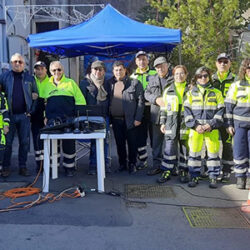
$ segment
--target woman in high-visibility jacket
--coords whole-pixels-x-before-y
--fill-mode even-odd
[[[235,175],[237,179],[236,187],[240,189],[250,189],[250,58],[242,60],[241,66],[239,72],[239,81],[237,81],[231,85],[227,94],[225,101],[226,112],[225,116],[225,120],[228,126],[227,131],[230,135],[234,136],[233,153],[235,168]]]
[[[218,128],[223,124],[224,106],[224,102],[222,94],[220,90],[214,88],[211,84],[211,77],[209,69],[203,66],[197,69],[194,78],[194,85],[191,90],[187,93],[187,97],[184,103],[184,109],[185,123],[188,128],[190,128],[189,139],[188,146],[189,144],[189,156],[188,163],[190,178],[189,187],[195,187],[198,183],[201,167],[201,155],[204,142],[207,150],[207,164],[210,181],[209,188],[217,188],[216,178],[220,172],[220,165],[219,150],[220,146],[219,139],[220,136]]]
[[[161,107],[160,117],[161,131],[164,135],[164,151],[162,160],[161,165],[162,174],[157,180],[158,183],[163,183],[170,179],[170,176],[174,168],[177,168],[178,158],[177,160],[178,150],[178,144],[180,149],[179,159],[180,181],[184,183],[188,181],[187,174],[188,174],[188,170],[186,162],[187,158],[187,148],[188,130],[185,125],[184,120],[184,114],[183,101],[188,91],[188,86],[186,81],[188,73],[186,67],[182,65],[177,65],[173,70],[174,82],[165,89],[163,93],[163,97],[164,107]]]

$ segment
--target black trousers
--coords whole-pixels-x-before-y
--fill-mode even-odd
[[[150,114],[150,106],[145,106],[143,117],[141,125],[137,127],[138,135],[137,139],[138,153],[138,158],[142,161],[146,161],[148,157],[147,152],[147,143],[148,133],[150,138],[150,144],[152,148],[152,126]]]
[[[134,164],[136,163],[137,149],[137,145],[136,141],[138,136],[137,135],[137,129],[136,127],[129,129],[127,129],[126,123],[125,119],[121,118],[112,118],[112,125],[115,139],[116,143],[118,156],[119,160],[119,164],[125,166],[127,165],[127,154],[128,158],[129,164],[133,163]],[[128,147],[128,155],[127,153],[127,146]]]

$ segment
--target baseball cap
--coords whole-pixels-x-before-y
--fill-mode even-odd
[[[138,53],[137,51],[135,58],[139,57],[141,55],[148,56],[146,52],[144,51],[139,51]]]
[[[46,64],[42,61],[38,61],[34,64],[34,68],[39,67],[37,66],[46,67]]]
[[[229,55],[225,53],[222,53],[217,56],[217,61],[221,59],[225,59],[230,60],[230,59]]]
[[[105,65],[103,61],[98,60],[94,61],[91,65],[91,68],[96,68],[101,67],[105,69]]]
[[[161,57],[156,58],[154,62],[154,65],[153,66],[155,67],[160,64],[164,63],[168,63],[167,62],[166,58],[161,56]]]

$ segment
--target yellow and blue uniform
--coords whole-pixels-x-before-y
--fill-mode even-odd
[[[225,128],[224,126],[219,128],[222,144],[223,145],[222,152],[222,171],[225,173],[230,173],[232,168],[234,164],[233,159],[232,140],[232,136],[227,133]],[[213,82],[213,86],[221,91],[224,99],[225,99],[228,91],[231,85],[234,82],[236,75],[229,71],[221,74],[218,72],[214,73],[212,77]]]
[[[187,161],[187,154],[188,150],[187,143],[189,130],[186,126],[184,120],[184,109],[183,102],[188,91],[188,87],[186,82],[182,83],[174,83],[165,89],[163,93],[163,97],[164,107],[161,107],[160,123],[165,125],[165,145],[162,163],[161,164],[161,168],[163,171],[168,170],[172,171],[174,167],[177,167],[178,143],[180,147],[180,152],[179,169],[188,172],[186,161]]]
[[[46,85],[49,80],[49,78],[47,74],[46,76],[41,82],[35,75],[34,77],[35,79],[39,97],[36,101],[35,109],[33,113],[31,115],[31,128],[33,139],[33,143],[35,154],[35,158],[37,166],[37,170],[41,169],[40,168],[41,162],[43,159],[43,141],[39,138],[40,134],[40,130],[44,127],[45,107],[45,99],[40,97],[44,94],[42,94],[45,89]]]
[[[149,102],[145,102],[145,104],[142,122],[141,121],[140,127],[139,125],[137,129],[138,137],[138,150],[137,148],[138,154],[138,159],[141,161],[142,165],[137,167],[139,168],[137,169],[143,168],[143,164],[145,166],[148,157],[147,150],[147,144],[148,132],[150,137],[151,143],[152,145],[152,128],[150,118],[150,104]],[[153,70],[150,70],[148,66],[143,72],[138,68],[136,70],[130,77],[133,79],[137,79],[142,85],[144,91],[145,90],[149,82],[149,76],[155,75],[157,71]]]
[[[2,166],[3,159],[4,155],[4,151],[6,142],[3,128],[5,127],[3,126],[9,126],[9,117],[8,106],[7,101],[4,95],[4,93],[0,92],[0,166]]]
[[[188,146],[189,144],[189,155],[188,164],[189,170],[191,177],[197,177],[200,175],[201,167],[201,154],[204,141],[207,151],[208,158],[207,161],[208,173],[211,179],[212,179],[219,175],[220,171],[220,165],[219,150],[220,146],[219,139],[220,136],[218,128],[223,125],[224,106],[224,102],[222,94],[219,90],[215,88],[210,85],[203,87],[201,85],[197,84],[188,92],[187,97],[184,103],[184,109],[185,123],[188,128],[190,128],[189,139]],[[212,130],[209,132],[205,132],[202,134],[200,134],[195,130],[198,125],[204,125],[209,124]]]
[[[47,100],[46,109],[45,113],[49,123],[50,119],[51,120],[60,118],[63,122],[70,118],[75,116],[78,105],[86,105],[86,101],[80,89],[73,79],[67,78],[63,75],[60,81],[57,85],[54,82],[54,76],[50,77],[49,81],[47,81],[41,93],[41,97]],[[75,140],[62,140],[63,156],[64,156],[63,161],[63,165],[65,168],[67,174],[68,169],[74,168],[75,164],[74,165],[75,159]]]
[[[250,177],[250,169],[249,165],[250,153],[250,78],[245,77],[245,80],[238,81],[232,84],[227,94],[225,101],[226,112],[225,117],[225,121],[228,127],[234,127],[235,131],[234,139],[233,152],[234,161],[235,167],[235,177]]]

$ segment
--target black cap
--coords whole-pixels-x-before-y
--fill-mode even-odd
[[[37,66],[46,67],[46,64],[42,61],[38,61],[34,64],[34,68],[39,67]]]
[[[135,58],[139,57],[141,55],[147,56],[148,57],[147,53],[144,51],[139,51],[138,53],[137,51]]]
[[[225,59],[230,60],[230,58],[228,54],[226,53],[222,53],[217,56],[217,61],[221,59]]]

